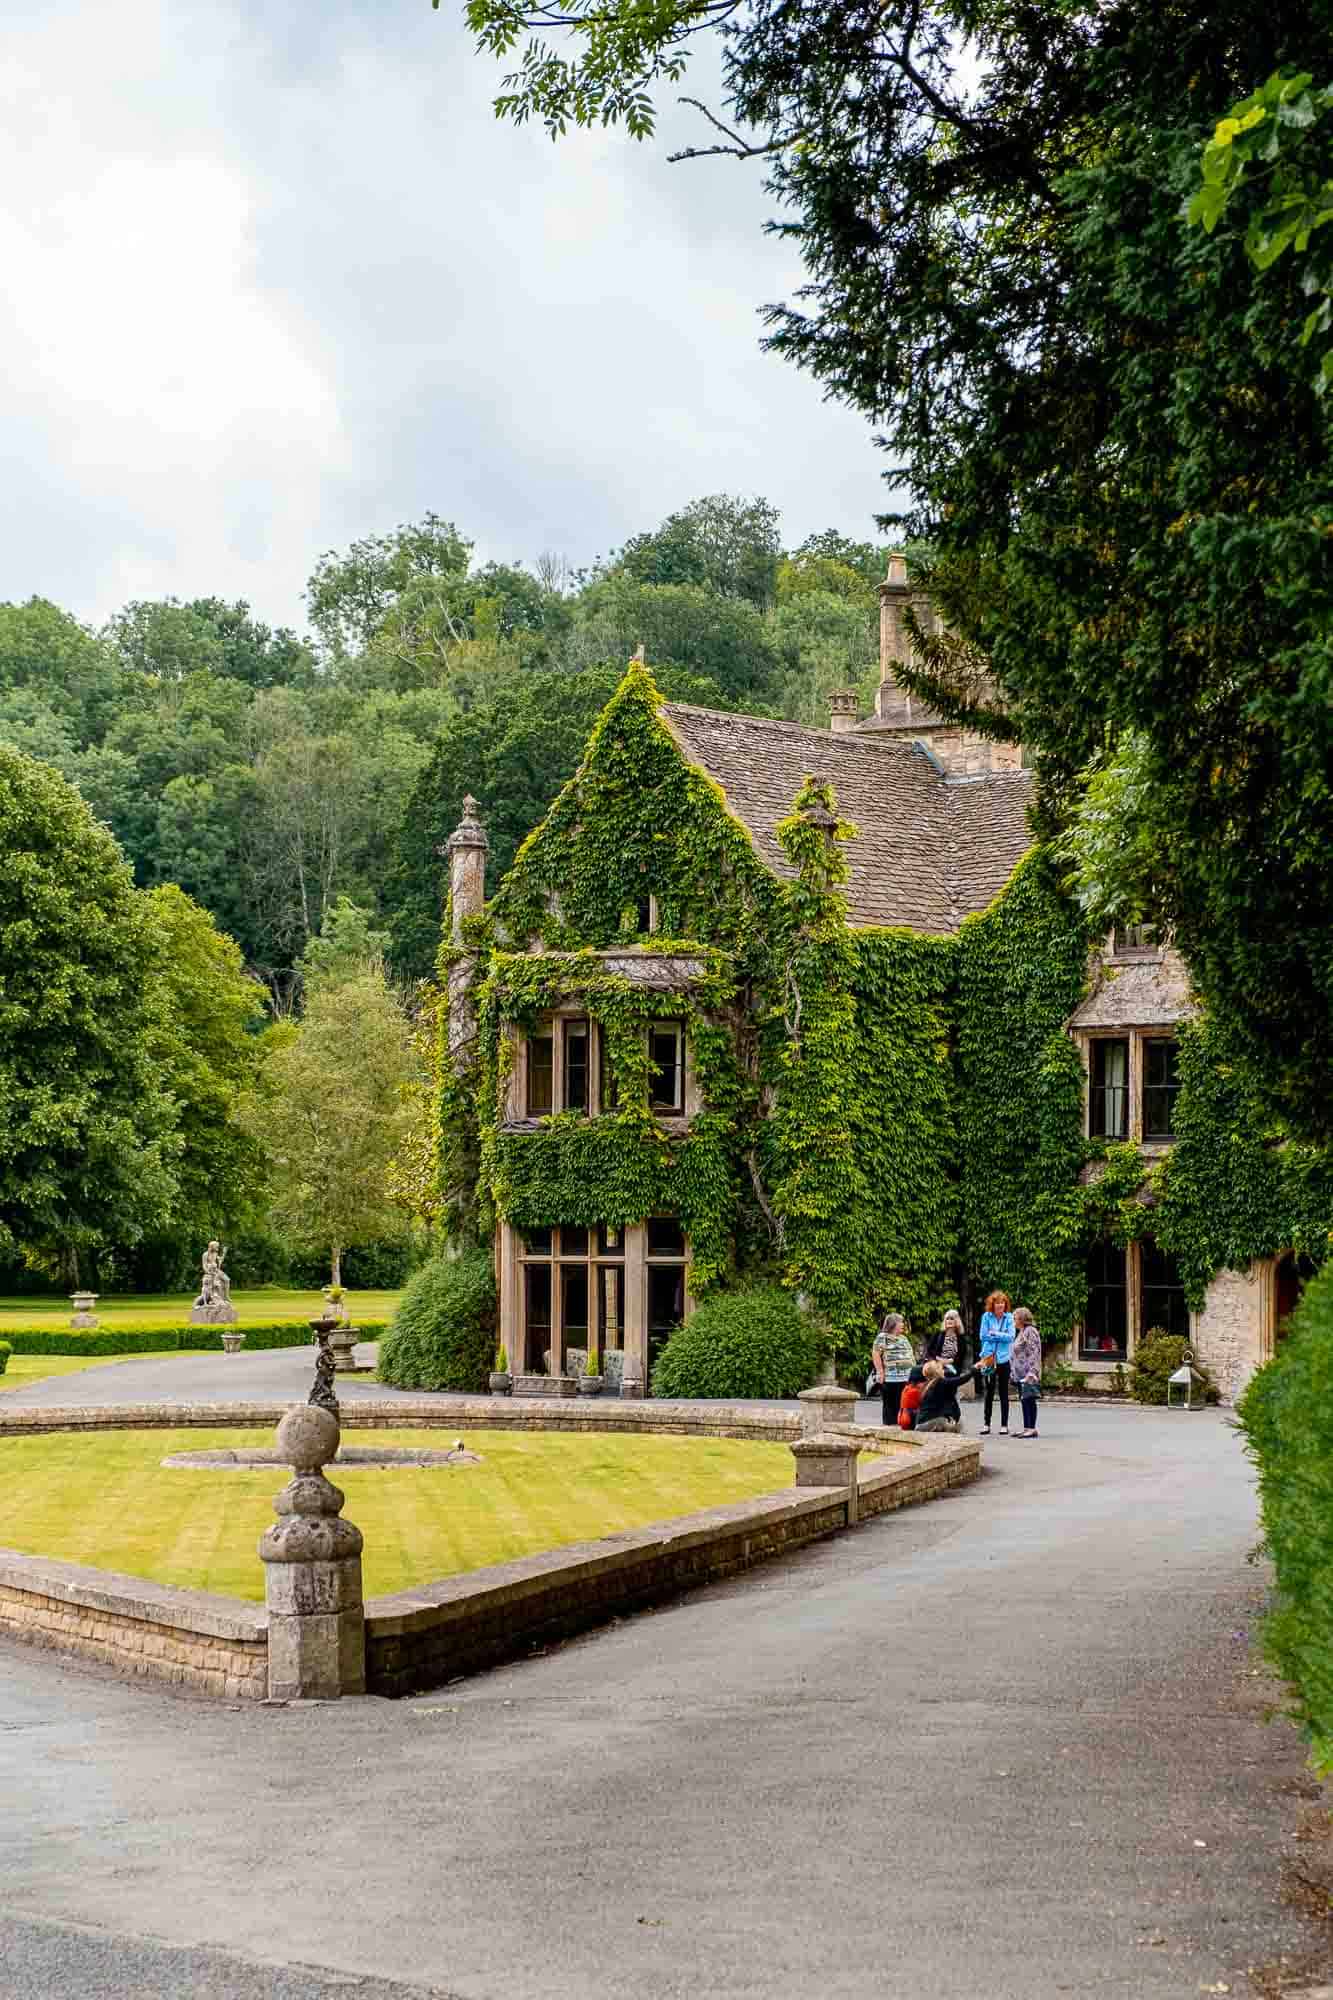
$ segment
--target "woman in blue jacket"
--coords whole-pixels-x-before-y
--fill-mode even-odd
[[[984,1420],[980,1435],[989,1435],[995,1394],[998,1387],[1000,1403],[1000,1434],[1008,1436],[1010,1360],[1015,1334],[1015,1328],[1008,1295],[997,1289],[988,1296],[979,1331],[981,1362],[991,1357],[995,1365],[985,1375]]]

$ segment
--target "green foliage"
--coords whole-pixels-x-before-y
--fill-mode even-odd
[[[721,596],[745,600],[764,611],[774,600],[780,548],[778,511],[761,497],[748,502],[721,493],[703,498],[667,518],[656,531],[631,538],[614,559],[622,570],[639,583],[660,585],[683,584],[704,586]]]
[[[1255,1375],[1237,1407],[1249,1450],[1257,1466],[1265,1541],[1276,1572],[1278,1602],[1266,1625],[1266,1649],[1275,1666],[1295,1687],[1299,1709],[1313,1742],[1316,1759],[1325,1770],[1333,1767],[1333,1570],[1327,1556],[1333,1533],[1333,1271],[1325,1271],[1310,1284],[1276,1357]]]
[[[79,795],[52,770],[0,744],[0,1249],[87,1250],[108,1242],[133,1243],[166,1224],[177,1196],[175,1108],[159,1066],[161,1038],[153,981],[159,970],[158,935],[111,838],[94,820]]]
[[[13,1351],[12,1344],[7,1341],[0,1341],[0,1376],[5,1373],[10,1356]]]
[[[370,913],[343,894],[332,905],[325,908],[319,933],[308,941],[301,958],[301,972],[307,989],[338,984],[382,965],[390,934],[372,928]]]
[[[956,990],[959,1148],[962,1166],[962,1232],[966,1264],[987,1290],[996,1285],[1031,1306],[1046,1338],[1066,1337],[1087,1303],[1082,1251],[1091,1227],[1078,1177],[1091,1152],[1082,1135],[1083,1073],[1078,1053],[1063,1029],[1086,991],[1088,937],[1040,854],[1026,859],[990,910],[965,920],[959,934]]]
[[[95,1356],[192,1351],[222,1352],[221,1327],[189,1324],[173,1327],[154,1322],[139,1323],[125,1319],[112,1328],[89,1329],[7,1328],[5,1337],[17,1354]],[[290,1321],[241,1323],[230,1330],[245,1334],[245,1350],[263,1351],[313,1346],[312,1336],[306,1322]],[[357,1328],[366,1341],[379,1339],[385,1329],[383,1321],[361,1320]]]
[[[685,1324],[674,1332],[655,1362],[651,1386],[653,1396],[673,1398],[789,1398],[814,1382],[820,1363],[823,1342],[788,1290],[767,1284],[733,1291],[704,1300]]]
[[[497,1300],[491,1250],[480,1247],[456,1259],[436,1259],[423,1266],[408,1283],[390,1328],[380,1343],[378,1378],[397,1387],[470,1393],[485,1391],[496,1348]]]
[[[1167,1334],[1162,1328],[1151,1328],[1136,1343],[1130,1374],[1130,1390],[1134,1400],[1144,1404],[1166,1405],[1169,1378],[1182,1364],[1190,1343],[1184,1336]],[[1207,1368],[1196,1360],[1193,1365],[1201,1384],[1193,1393],[1197,1399],[1200,1387],[1206,1401],[1218,1402],[1218,1393]]]
[[[1311,73],[1274,74],[1261,88],[1237,104],[1220,120],[1202,155],[1202,185],[1185,206],[1186,219],[1212,235],[1229,208],[1245,208],[1245,250],[1252,263],[1263,273],[1289,249],[1307,260],[1301,281],[1307,298],[1316,300],[1305,320],[1298,340],[1303,347],[1333,328],[1333,253],[1323,237],[1311,251],[1311,236],[1333,220],[1333,175],[1330,171],[1329,126],[1321,123],[1333,109],[1333,88],[1311,89]],[[1333,384],[1333,350],[1330,346],[1321,357],[1315,385],[1322,394]]]

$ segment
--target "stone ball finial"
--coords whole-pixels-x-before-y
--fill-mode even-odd
[[[307,1403],[290,1409],[277,1426],[276,1443],[283,1461],[293,1466],[298,1474],[317,1472],[335,1457],[339,1447],[340,1429],[336,1417],[319,1405]]]

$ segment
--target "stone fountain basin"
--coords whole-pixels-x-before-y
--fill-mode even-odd
[[[399,1467],[418,1468],[482,1463],[480,1456],[463,1448],[460,1444],[449,1450],[414,1449],[410,1448],[341,1447],[330,1465],[335,1466]],[[179,1453],[165,1457],[160,1463],[164,1469],[218,1469],[254,1467],[285,1467],[289,1462],[275,1449],[256,1448],[252,1449],[221,1449]]]

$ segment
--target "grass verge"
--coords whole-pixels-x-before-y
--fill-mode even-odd
[[[464,1442],[484,1460],[476,1466],[386,1469],[348,1467],[333,1474],[347,1496],[345,1513],[365,1535],[364,1586],[368,1596],[388,1593],[442,1577],[792,1486],[792,1457],[784,1445],[701,1438],[534,1434],[469,1431]],[[263,1574],[256,1552],[258,1538],[273,1519],[272,1498],[283,1482],[280,1469],[165,1470],[159,1461],[173,1452],[272,1445],[272,1431],[161,1431],[0,1438],[0,1547],[121,1571],[168,1584],[263,1600]],[[452,1441],[445,1432],[345,1432],[347,1442],[439,1449]]]

